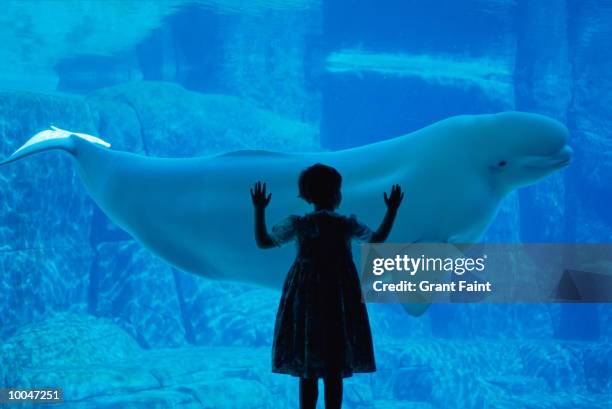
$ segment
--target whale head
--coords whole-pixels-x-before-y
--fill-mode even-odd
[[[492,115],[480,116],[481,123],[475,125],[476,132],[470,133],[470,145],[476,148],[477,154],[473,156],[474,160],[473,165],[477,167],[479,172],[486,172],[488,179],[495,189],[501,193],[506,193],[516,188],[534,183],[560,169],[569,165],[572,155],[572,150],[567,143],[569,134],[567,128],[561,123],[551,118],[536,114],[517,112],[506,112]]]

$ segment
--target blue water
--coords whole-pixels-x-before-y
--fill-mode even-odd
[[[59,1],[4,1],[0,25],[0,145],[4,158],[35,133],[52,125],[101,136],[118,149],[154,156],[194,156],[247,148],[287,151],[336,150],[400,136],[452,115],[518,110],[542,113],[563,122],[570,129],[574,160],[568,168],[509,196],[482,240],[490,242],[558,242],[605,243],[611,241],[612,106],[612,2],[604,0],[441,0],[431,1],[277,0],[245,2],[235,0],[183,1]],[[294,378],[270,373],[269,357],[278,292],[236,283],[224,285],[178,271],[156,258],[110,222],[88,197],[67,156],[50,153],[0,169],[0,387],[58,386],[64,389],[66,408],[297,408],[297,384]],[[369,305],[378,367],[376,374],[356,374],[345,386],[345,408],[611,408],[612,397],[612,309],[609,304],[433,305],[423,317],[409,317],[398,305]]]

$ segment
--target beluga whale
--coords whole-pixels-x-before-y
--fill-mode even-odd
[[[267,210],[267,220],[270,226],[292,214],[303,214],[312,210],[297,196],[299,172],[317,162],[336,167],[343,176],[341,213],[354,214],[373,229],[377,227],[385,211],[382,192],[399,183],[406,194],[387,242],[405,243],[424,242],[468,243],[478,241],[493,219],[504,197],[517,188],[534,183],[570,164],[572,150],[568,145],[568,130],[562,123],[542,115],[519,112],[502,112],[493,114],[455,116],[435,123],[412,133],[363,146],[337,151],[301,153],[287,153],[247,150],[196,158],[166,158],[150,157],[114,150],[100,137],[54,128],[39,132],[0,164],[4,165],[43,151],[60,150],[70,155],[88,193],[109,218],[157,256],[181,270],[213,279],[251,283],[279,289],[295,254],[295,249],[289,246],[263,251],[256,246],[253,230],[253,212],[249,189],[256,180],[265,181],[273,196]]]

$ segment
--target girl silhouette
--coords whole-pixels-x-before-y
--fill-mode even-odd
[[[325,388],[325,408],[340,409],[342,404],[343,378],[352,376],[354,372],[374,372],[376,368],[370,327],[366,308],[362,300],[358,275],[351,252],[351,239],[369,242],[383,242],[388,237],[403,196],[399,185],[392,186],[391,195],[384,194],[387,211],[378,230],[373,232],[353,215],[346,217],[335,212],[341,201],[341,176],[336,169],[322,164],[315,164],[302,172],[299,178],[299,196],[314,207],[314,211],[303,216],[292,215],[273,227],[271,233],[266,230],[265,209],[271,199],[271,193],[266,195],[266,183],[257,182],[250,191],[255,211],[255,238],[259,248],[272,248],[293,240],[297,241],[297,256],[285,279],[275,324],[272,357],[272,371],[300,377],[299,400],[301,409],[315,409],[318,395],[318,379],[323,377]]]

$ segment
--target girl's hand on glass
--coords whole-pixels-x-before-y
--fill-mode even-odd
[[[269,203],[271,199],[271,192],[266,197],[266,184],[259,181],[254,184],[254,186],[250,190],[252,201],[255,208],[260,209],[265,209]]]
[[[393,211],[397,211],[403,199],[404,195],[399,185],[395,184],[396,185],[392,185],[391,192],[389,196],[384,191],[384,200],[388,210]]]

